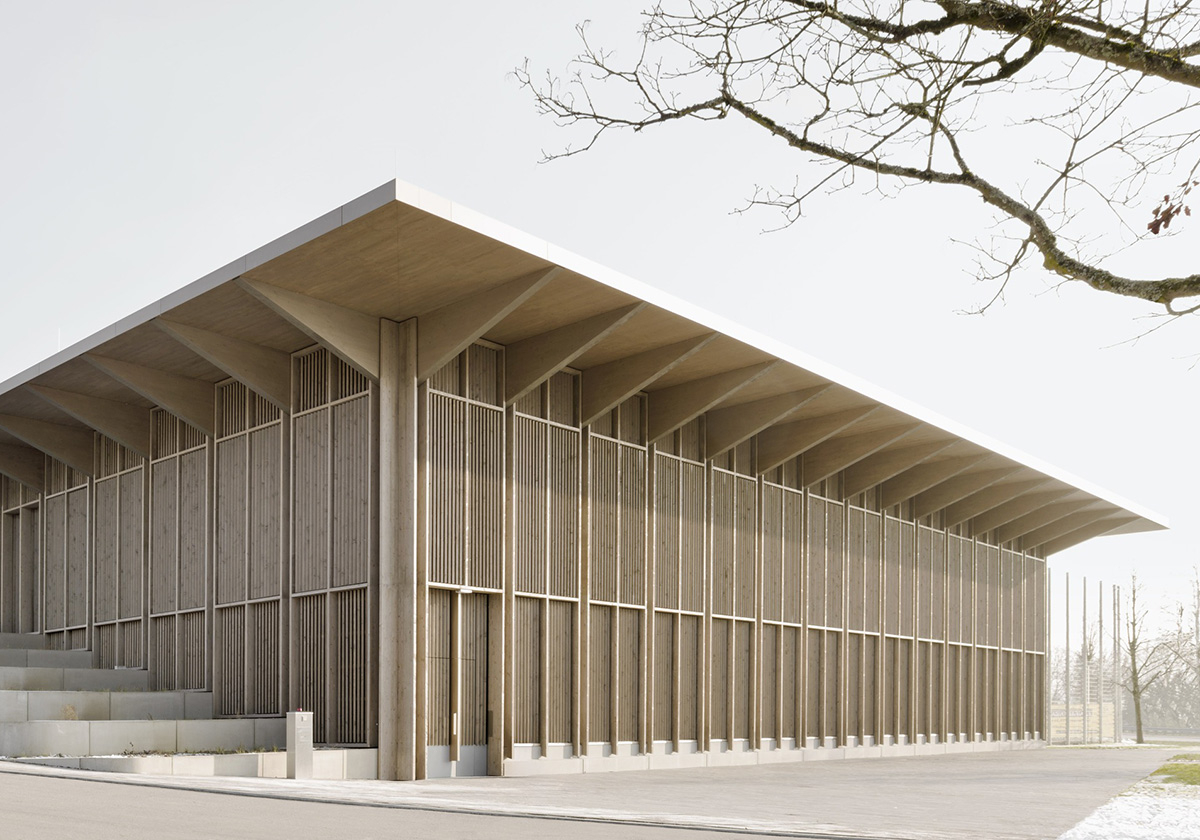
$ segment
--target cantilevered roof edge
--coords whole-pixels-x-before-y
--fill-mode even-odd
[[[1,383],[0,394],[12,390],[130,330],[273,259],[394,201],[400,202],[609,286],[742,342],[938,428],[1131,512],[1146,522],[1115,529],[1115,533],[1168,528],[1166,517],[958,422],[941,415],[818,358],[680,298],[434,194],[394,179],[287,233],[50,356]]]

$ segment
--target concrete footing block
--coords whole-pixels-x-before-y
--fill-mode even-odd
[[[67,690],[94,691],[98,690],[119,691],[136,691],[145,692],[148,688],[148,672],[143,670],[114,670],[70,668],[61,670],[61,688]]]
[[[27,634],[4,632],[0,634],[0,649],[41,650],[46,649],[46,638],[40,634]]]
[[[13,757],[34,756],[79,756],[88,755],[90,750],[89,723],[85,721],[27,721],[0,724],[0,755]]]
[[[253,750],[256,746],[254,719],[220,719],[218,720],[182,720],[174,721],[178,731],[178,752],[235,751]]]
[[[177,741],[176,722],[172,720],[161,721],[147,720],[117,720],[113,721],[87,721],[90,732],[90,746],[85,754],[97,756],[119,755],[125,753],[153,752],[174,753],[178,750]]]
[[[28,692],[12,690],[0,691],[0,722],[23,722],[28,720]]]

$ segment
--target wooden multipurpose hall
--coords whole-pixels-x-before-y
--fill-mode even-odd
[[[147,669],[152,689],[211,691],[218,717],[277,716],[298,706],[315,711],[317,742],[378,747],[380,778],[750,763],[836,755],[1030,746],[1046,732],[1047,556],[1097,536],[1163,528],[1156,516],[774,342],[428,194],[394,181],[341,207],[0,385],[0,632],[45,635],[53,648],[90,650],[97,668]]]

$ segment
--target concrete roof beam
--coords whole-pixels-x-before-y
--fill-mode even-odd
[[[1050,504],[1060,501],[1079,492],[1073,488],[1064,487],[1062,488],[1026,494],[977,515],[972,519],[972,528],[975,534],[984,534]]]
[[[758,434],[758,468],[760,472],[774,468],[831,438],[883,407],[877,404],[860,406],[830,414],[773,425]]]
[[[973,455],[954,457],[919,464],[884,482],[881,503],[885,510],[906,501],[971,468],[989,457],[989,452]]]
[[[896,448],[887,447],[848,467],[843,478],[843,495],[848,498],[875,487],[913,467],[955,444],[954,439]]]
[[[41,420],[5,414],[0,416],[0,427],[29,445],[64,463],[73,469],[90,476],[94,474],[95,465],[94,461],[95,445],[94,433],[90,430]]]
[[[511,343],[505,347],[505,383],[506,405],[510,405],[596,345],[614,330],[622,325],[647,306],[643,301],[584,319],[532,337]]]
[[[546,271],[541,271],[471,295],[419,316],[417,334],[418,381],[426,380],[524,303],[563,270],[556,267]]]
[[[45,454],[34,448],[17,444],[0,444],[0,473],[40,493],[44,487]]]
[[[582,417],[583,425],[587,425],[657,380],[679,364],[700,350],[717,337],[717,333],[707,333],[700,336],[646,351],[584,370],[581,384]]]
[[[918,519],[943,509],[967,497],[1020,471],[1021,466],[1012,466],[957,475],[917,495],[913,501],[913,515]]]
[[[1023,546],[1029,547],[1041,545],[1068,535],[1082,528],[1103,522],[1111,523],[1109,530],[1122,523],[1115,521],[1123,512],[1108,506],[1086,510],[1069,515],[1026,534],[1022,539]]]
[[[30,383],[26,388],[72,417],[129,449],[145,457],[150,456],[150,439],[151,413],[149,409],[126,403],[47,387]]]
[[[707,411],[767,373],[777,365],[778,361],[770,361],[705,377],[651,392],[648,396],[648,440],[653,442],[674,431]]]
[[[257,344],[194,327],[158,318],[154,323],[163,331],[216,367],[268,400],[283,412],[291,412],[291,359],[289,354]]]
[[[376,380],[379,378],[379,318],[359,311],[257,281],[239,278],[239,285],[310,338],[364,374]]]
[[[1121,532],[1122,527],[1138,521],[1138,517],[1131,514],[1099,521],[1077,529],[1052,540],[1047,541],[1038,547],[1047,556],[1077,545],[1095,537],[1113,534]]]
[[[814,387],[727,407],[717,407],[707,412],[705,420],[706,448],[707,457],[714,457],[736,446],[767,428],[789,417],[802,407],[833,387],[831,382]]]
[[[805,484],[810,486],[829,478],[912,434],[920,428],[920,422],[911,422],[891,426],[865,433],[833,438],[805,452],[803,456],[803,479]]]
[[[945,508],[943,523],[944,527],[953,527],[1045,485],[1051,480],[1047,476],[1034,479],[997,484],[983,489]]]
[[[151,402],[180,418],[210,436],[215,435],[215,386],[209,382],[182,376],[124,361],[91,354],[84,357],[96,367]]]
[[[1063,502],[1044,506],[999,528],[995,532],[997,544],[1005,544],[1034,533],[1040,529],[1075,513],[1089,509],[1098,504],[1097,500],[1089,498]]]

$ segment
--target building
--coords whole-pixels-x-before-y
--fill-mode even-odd
[[[1046,730],[1046,556],[1096,536],[1163,527],[1153,515],[770,341],[419,191],[392,182],[230,264],[0,386],[0,535],[0,631],[45,634],[58,649],[90,649],[97,667],[148,669],[152,688],[212,690],[219,716],[277,716],[291,708],[314,709],[319,743],[378,746],[381,778],[793,760],[851,750],[978,748],[1036,744]]]

